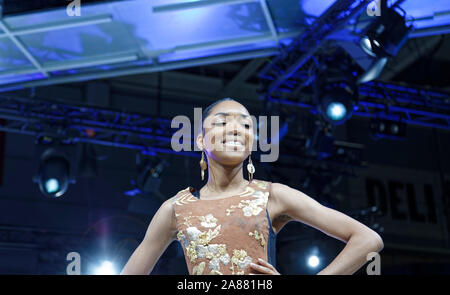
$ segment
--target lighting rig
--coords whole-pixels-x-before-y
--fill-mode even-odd
[[[264,103],[280,104],[306,109],[315,115],[319,102],[310,99],[313,95],[300,91],[311,85],[320,83],[320,75],[311,75],[310,68],[320,66],[318,55],[325,54],[331,41],[325,39],[353,18],[361,13],[367,1],[337,0],[303,33],[286,47],[280,49],[280,53],[264,66],[258,75],[262,84],[261,97]],[[407,124],[450,130],[450,94],[429,89],[414,87],[408,85],[373,81],[368,75],[377,73],[370,73],[366,72],[358,75],[358,100],[353,109],[353,116],[395,121]],[[401,46],[405,41],[412,28],[405,25],[404,18],[398,11],[398,5],[402,1],[397,1],[394,5],[385,11],[385,17],[374,17],[373,23],[361,32],[360,44],[366,47],[367,51],[378,58],[386,58],[397,53]],[[335,104],[330,108],[330,114],[343,114],[343,106]],[[387,26],[393,30],[383,30]],[[328,114],[325,109],[321,114]]]

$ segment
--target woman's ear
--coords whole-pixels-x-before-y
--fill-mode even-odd
[[[202,133],[199,133],[196,139],[196,143],[197,147],[201,150],[204,150],[205,146],[204,145],[204,139]]]

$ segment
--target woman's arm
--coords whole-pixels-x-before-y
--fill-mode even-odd
[[[176,224],[171,198],[163,203],[152,219],[143,240],[134,252],[120,274],[123,275],[148,275],[152,271],[154,266],[168,246],[176,237]]]
[[[340,212],[322,205],[310,197],[303,193],[286,185],[278,183],[272,183],[271,190],[271,194],[274,198],[282,213],[287,215],[303,223],[313,227],[323,232],[328,235],[346,243],[346,245],[336,258],[324,269],[318,273],[319,275],[330,274],[353,274],[367,262],[366,257],[369,252],[378,252],[382,250],[384,246],[381,238],[376,232],[354,219]]]

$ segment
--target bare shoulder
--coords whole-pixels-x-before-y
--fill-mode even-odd
[[[275,203],[279,204],[284,201],[283,200],[288,194],[291,189],[290,187],[284,184],[275,182],[272,182],[270,185],[270,194]]]
[[[174,216],[175,212],[174,206],[181,200],[189,195],[189,187],[186,188],[179,191],[173,196],[165,201],[161,206],[162,207],[164,207],[164,210],[172,211]]]
[[[164,202],[163,205],[167,206],[168,207],[172,207],[173,209],[173,205],[181,198],[186,196],[186,195],[189,191],[189,187],[186,188],[181,190],[180,190],[175,194]]]
[[[177,201],[187,193],[188,188],[187,188],[177,192],[177,193],[165,201],[163,203],[161,206],[161,210],[170,213],[175,217],[175,211],[174,206]]]
[[[271,183],[270,193],[272,196],[273,202],[276,204],[280,211],[280,215],[284,215],[293,217],[290,211],[295,207],[298,213],[300,209],[304,209],[305,205],[309,203],[312,199],[308,196],[299,190],[293,188],[285,184],[279,183]]]
[[[177,229],[175,211],[175,204],[185,190],[181,190],[173,196],[163,202],[160,207],[157,214],[161,214],[163,217],[164,221],[168,226],[170,223],[170,230],[172,234],[172,239],[174,239],[175,238]]]
[[[278,232],[285,224],[294,219],[287,214],[286,209],[285,200],[283,200],[284,196],[284,190],[288,187],[283,184],[274,182],[270,182],[269,191],[270,198],[269,199],[270,207],[273,218],[273,224],[277,231]]]

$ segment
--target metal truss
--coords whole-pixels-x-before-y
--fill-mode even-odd
[[[313,57],[324,43],[327,36],[345,25],[348,20],[360,12],[368,1],[350,0],[338,0],[303,34],[262,69],[259,74],[265,87],[263,91],[267,96],[267,101],[306,108],[310,109],[313,113],[317,112],[311,99],[307,101],[294,101],[282,98],[281,93],[295,93],[312,81],[305,73]],[[377,82],[369,82],[359,86],[360,99],[354,110],[353,114],[357,116],[387,119],[416,125],[450,130],[450,94],[407,86]]]
[[[389,83],[377,82],[369,82],[361,85],[359,89],[360,95],[360,99],[354,108],[353,115],[355,116],[384,119],[401,122],[412,125],[450,130],[450,94],[444,93],[408,86]],[[312,102],[294,101],[287,99],[268,96],[267,101],[277,103],[309,109],[312,113],[316,113],[316,107]]]
[[[0,101],[0,118],[7,119],[0,123],[0,130],[7,132],[20,133],[34,136],[37,138],[45,136],[59,139],[65,144],[81,142],[140,150],[143,154],[155,155],[159,153],[174,153],[182,155],[197,155],[196,153],[185,151],[175,152],[170,145],[173,129],[171,129],[171,120],[163,118],[158,118],[143,114],[129,113],[116,110],[98,108],[86,106],[78,106],[65,103],[46,100],[1,96]]]
[[[356,115],[370,117],[378,117],[403,122],[408,124],[450,130],[450,94],[406,86],[379,82],[368,82],[359,87],[360,96],[362,96],[366,99],[360,101]]]
[[[125,112],[118,110],[97,108],[86,105],[75,105],[57,101],[53,101],[35,98],[29,98],[6,96],[0,96],[0,124],[0,131],[24,134],[33,136],[37,139],[48,137],[60,140],[63,144],[73,144],[81,142],[113,147],[133,149],[145,154],[154,156],[158,154],[171,154],[198,157],[198,151],[173,151],[171,144],[172,135],[178,130],[171,127],[171,120],[166,118],[159,118],[143,114]],[[298,148],[293,151],[282,149],[278,163],[282,165],[292,164],[296,158],[300,164],[308,160],[312,163],[329,164],[336,167],[335,171],[349,168],[349,166],[361,166],[359,153],[360,147],[356,148],[346,145],[338,144],[334,147],[343,150],[340,154],[344,156],[316,161],[314,156],[299,154]],[[195,142],[191,134],[191,143]],[[255,154],[261,153],[258,150]]]
[[[301,36],[297,38],[276,57],[261,70],[259,74],[261,78],[269,78],[270,83],[265,91],[270,94],[280,88],[292,88],[290,80],[312,57],[324,44],[328,36],[345,26],[349,20],[362,11],[369,1],[365,0],[338,0],[331,6],[317,19],[313,23]],[[274,79],[271,82],[270,76]]]

